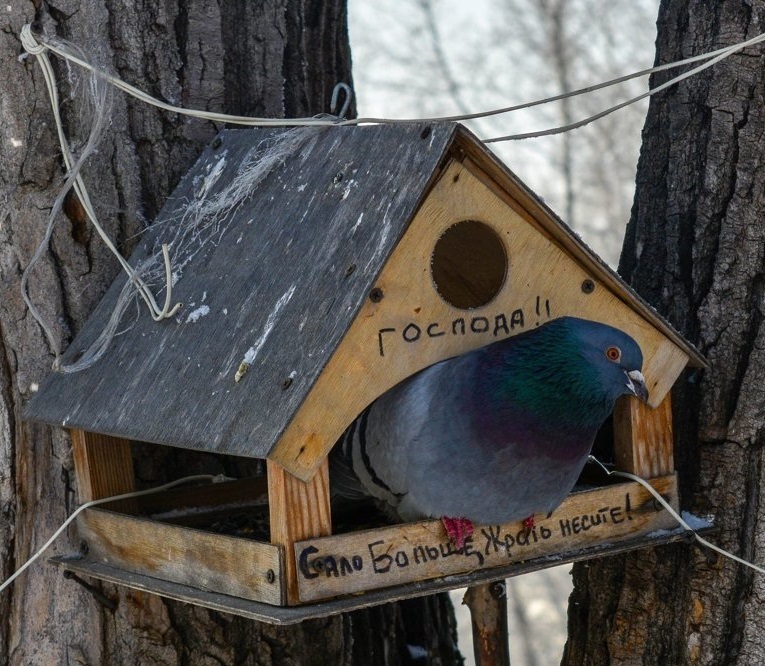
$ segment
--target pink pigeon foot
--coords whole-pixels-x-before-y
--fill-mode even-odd
[[[522,533],[526,539],[528,538],[535,526],[535,520],[534,513],[523,520],[523,528]]]
[[[463,548],[468,537],[472,536],[474,529],[472,522],[465,518],[460,517],[454,518],[443,516],[441,520],[447,535],[450,541],[455,544],[458,549]]]

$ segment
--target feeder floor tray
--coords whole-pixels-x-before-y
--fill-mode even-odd
[[[522,522],[476,527],[473,537],[460,549],[448,541],[439,520],[393,525],[380,524],[373,512],[363,511],[364,524],[338,510],[332,535],[295,542],[293,550],[269,543],[265,480],[250,480],[219,484],[220,488],[192,487],[88,509],[77,520],[84,547],[81,559],[65,559],[67,569],[85,568],[90,575],[206,606],[225,607],[233,612],[273,622],[299,621],[313,615],[272,612],[263,610],[264,604],[282,607],[319,603],[341,597],[336,611],[313,610],[320,615],[501,578],[561,563],[661,542],[655,540],[677,529],[674,519],[638,483],[622,483],[573,492],[551,516],[537,515],[535,526],[528,531]],[[676,508],[678,504],[675,475],[655,478],[650,482]],[[288,558],[294,558],[293,574],[289,574]],[[296,595],[287,595],[290,584]]]
[[[618,554],[650,546],[686,541],[689,534],[679,527],[673,530],[666,530],[647,536],[630,539],[616,543],[590,547],[574,553],[551,557],[542,557],[524,562],[491,569],[450,576],[441,579],[422,581],[348,597],[291,607],[278,606],[198,589],[189,586],[130,572],[83,557],[56,557],[49,560],[64,570],[141,591],[262,622],[279,625],[295,624],[307,620],[330,616],[391,602],[438,593],[462,587],[491,582],[559,565],[610,555]],[[715,528],[707,528],[698,533],[708,533]]]

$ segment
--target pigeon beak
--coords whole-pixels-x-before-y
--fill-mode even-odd
[[[627,389],[643,402],[647,402],[648,396],[648,391],[643,374],[638,370],[634,370],[625,373],[627,377]]]

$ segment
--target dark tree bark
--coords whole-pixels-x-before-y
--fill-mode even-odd
[[[688,375],[674,391],[676,452],[683,507],[697,514],[714,514],[719,531],[710,539],[739,556],[762,563],[765,534],[762,451],[765,440],[765,331],[762,317],[765,267],[765,142],[765,71],[761,45],[734,56],[652,98],[644,131],[635,202],[620,265],[621,273],[705,354],[712,367],[702,375]],[[577,565],[574,574],[575,587],[569,609],[569,640],[563,664],[715,664],[765,664],[765,606],[761,603],[765,578],[739,565],[690,545],[677,545]],[[660,8],[657,63],[664,63],[733,44],[765,31],[765,1],[663,0]],[[652,83],[661,83],[669,74],[661,74]]]
[[[20,278],[43,234],[46,218],[62,183],[62,164],[43,80],[34,58],[23,58],[19,35],[23,25],[37,19],[47,31],[82,46],[96,63],[156,97],[188,107],[271,117],[311,115],[328,111],[332,88],[337,81],[351,82],[345,0],[266,0],[259,2],[196,0],[128,2],[124,0],[16,0],[3,6],[0,35],[0,469],[0,579],[4,580],[57,528],[78,504],[69,443],[65,432],[21,421],[23,404],[51,367],[52,357],[48,343],[20,297]],[[407,643],[423,646],[431,655],[430,663],[456,664],[454,620],[450,603],[443,596],[280,629],[118,587],[104,586],[104,592],[118,601],[116,612],[104,608],[79,586],[64,579],[58,570],[40,561],[0,597],[0,664],[13,664],[390,664],[410,661]],[[105,137],[86,167],[85,178],[105,228],[127,254],[137,233],[151,221],[174,186],[217,130],[211,123],[186,120],[115,93]],[[30,292],[65,348],[117,273],[117,264],[82,216],[75,199],[70,201],[53,234],[50,252],[31,276]],[[138,475],[144,482],[191,473],[198,462],[156,453],[156,447],[136,447]],[[71,137],[84,113],[82,100],[70,91],[67,65],[53,59],[60,80],[64,119]],[[79,543],[73,528],[58,541],[53,553],[75,553]]]

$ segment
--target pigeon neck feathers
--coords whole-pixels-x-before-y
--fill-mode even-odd
[[[552,321],[536,329],[493,344],[478,350],[482,356],[478,371],[484,376],[477,383],[477,399],[496,415],[498,424],[514,418],[535,427],[548,428],[560,432],[563,427],[581,432],[596,430],[610,414],[617,398],[626,393],[625,368],[639,370],[642,364],[640,349],[631,337],[607,325],[571,317],[564,317]],[[607,358],[604,351],[614,345],[622,352],[622,362],[618,365]]]

